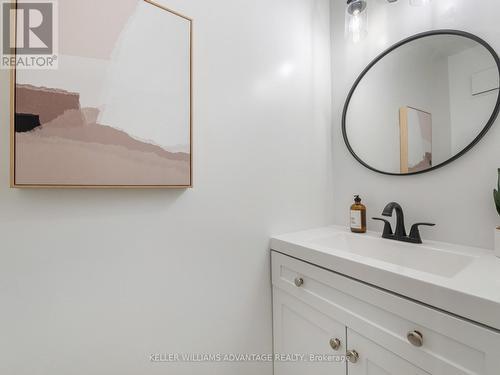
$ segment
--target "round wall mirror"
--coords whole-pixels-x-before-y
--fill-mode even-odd
[[[392,175],[411,175],[431,171],[452,162],[467,152],[485,135],[496,119],[500,106],[500,59],[494,50],[483,40],[474,35],[465,32],[452,30],[439,30],[416,35],[400,42],[381,54],[364,70],[351,89],[345,104],[342,122],[344,140],[350,152],[364,166],[377,172]]]

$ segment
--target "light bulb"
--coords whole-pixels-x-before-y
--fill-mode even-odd
[[[362,36],[363,22],[360,16],[357,14],[351,18],[349,25],[349,32],[351,35],[352,39],[354,43],[358,43],[361,39]]]
[[[350,39],[355,43],[359,42],[363,38],[367,32],[367,4],[366,0],[349,0],[347,3],[345,30],[346,37]]]
[[[424,6],[428,5],[431,1],[432,0],[410,0],[410,5],[413,6]]]

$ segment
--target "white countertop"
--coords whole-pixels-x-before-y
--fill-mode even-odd
[[[352,235],[350,231],[343,227],[333,226],[277,236],[271,239],[271,249],[321,267],[401,295],[484,325],[500,330],[500,259],[494,256],[493,251],[425,240],[425,245],[439,250],[463,254],[473,257],[472,262],[455,275],[447,277],[403,267],[398,265],[318,244],[315,240],[341,233]],[[379,238],[382,234],[370,232],[359,236]]]

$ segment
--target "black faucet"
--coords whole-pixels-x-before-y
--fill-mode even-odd
[[[372,218],[375,220],[382,221],[385,223],[382,237],[388,239],[418,244],[423,244],[421,237],[419,227],[422,226],[435,226],[435,224],[429,223],[420,223],[414,224],[411,228],[409,237],[407,236],[405,224],[404,219],[404,214],[401,205],[395,202],[392,202],[387,205],[383,211],[382,215],[388,217],[392,217],[394,211],[396,211],[396,228],[394,233],[393,233],[391,225],[389,221],[384,219],[378,218]]]
[[[396,211],[396,216],[397,220],[396,227],[394,235],[398,238],[402,238],[407,236],[406,231],[404,219],[404,214],[401,205],[395,202],[391,202],[383,209],[382,215],[386,217],[392,217],[394,211]]]

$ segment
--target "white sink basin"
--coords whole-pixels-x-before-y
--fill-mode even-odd
[[[335,250],[342,251],[404,267],[433,274],[438,276],[451,278],[471,264],[475,259],[475,257],[451,251],[439,249],[424,245],[418,245],[372,237],[367,235],[357,235],[345,233],[339,233],[330,236],[312,240],[311,243],[317,245],[327,247]]]

